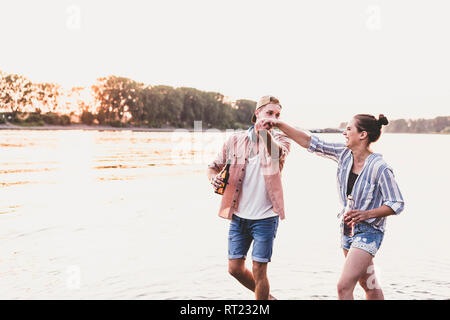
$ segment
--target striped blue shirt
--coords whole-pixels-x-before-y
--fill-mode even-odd
[[[355,210],[369,210],[377,208],[383,205],[389,206],[398,215],[404,208],[404,201],[402,195],[394,177],[393,171],[383,159],[381,154],[373,153],[367,157],[363,168],[355,182],[351,195],[355,201]],[[339,143],[328,143],[313,135],[308,150],[309,151],[321,156],[332,159],[338,163],[337,176],[337,182],[339,197],[343,206],[341,213],[343,212],[347,201],[346,193],[348,180],[353,164],[353,156],[352,151],[343,144]],[[383,232],[385,231],[386,217],[366,219],[366,223]]]

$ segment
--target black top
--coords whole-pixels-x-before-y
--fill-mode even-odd
[[[356,174],[351,171],[349,175],[347,187],[347,196],[351,194],[354,184],[358,176],[358,174]]]

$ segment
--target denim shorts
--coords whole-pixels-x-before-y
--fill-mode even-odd
[[[341,248],[348,250],[352,247],[358,248],[367,252],[373,256],[376,254],[379,249],[383,239],[384,233],[376,229],[370,225],[364,222],[355,225],[354,236],[352,237],[345,236],[343,233],[343,225],[341,221]]]
[[[252,261],[265,263],[271,261],[273,245],[277,230],[279,221],[279,216],[258,220],[253,220],[241,218],[233,214],[230,224],[228,242],[228,259],[238,259],[245,258],[253,240]]]

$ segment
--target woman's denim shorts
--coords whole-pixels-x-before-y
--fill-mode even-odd
[[[358,248],[367,252],[373,256],[376,254],[379,249],[383,239],[384,233],[376,229],[370,225],[364,222],[355,225],[354,236],[352,237],[345,236],[343,233],[343,222],[341,222],[341,247],[346,250],[350,250],[351,246],[352,247]]]

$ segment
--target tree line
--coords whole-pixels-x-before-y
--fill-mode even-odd
[[[96,124],[112,125],[116,127],[131,126],[192,128],[195,121],[202,121],[203,128],[235,129],[248,127],[256,105],[255,101],[243,99],[231,102],[223,94],[216,92],[207,92],[192,88],[185,87],[175,88],[164,85],[151,86],[125,77],[110,76],[97,79],[96,83],[89,87],[75,87],[68,90],[63,89],[60,85],[52,83],[33,83],[21,75],[9,74],[0,71],[0,113],[0,123],[7,121],[20,124],[42,125],[46,123],[66,125],[75,122],[91,125]]]
[[[383,127],[383,132],[396,133],[443,133],[450,134],[450,116],[439,116],[432,119],[405,119],[389,120],[389,124],[385,127]],[[339,128],[345,128],[346,123],[341,123]]]
[[[394,120],[390,121],[388,126],[384,130],[385,132],[402,133],[450,133],[450,116],[440,116],[433,119],[414,119],[416,120],[408,119],[402,119]]]
[[[255,101],[243,99],[231,102],[222,93],[201,91],[194,88],[183,87],[175,88],[163,85],[152,86],[124,77],[110,76],[97,79],[96,83],[89,87],[74,87],[68,90],[55,83],[33,83],[22,75],[4,73],[0,69],[0,123],[10,122],[26,126],[50,124],[57,125],[67,125],[74,123],[111,125],[116,127],[135,126],[158,128],[163,127],[192,128],[195,121],[202,121],[203,128],[236,129],[249,127],[256,104]],[[431,119],[405,119],[391,120],[388,126],[384,128],[384,132],[413,133],[450,133],[450,116],[442,116]],[[340,128],[345,127],[346,123],[341,123]]]

